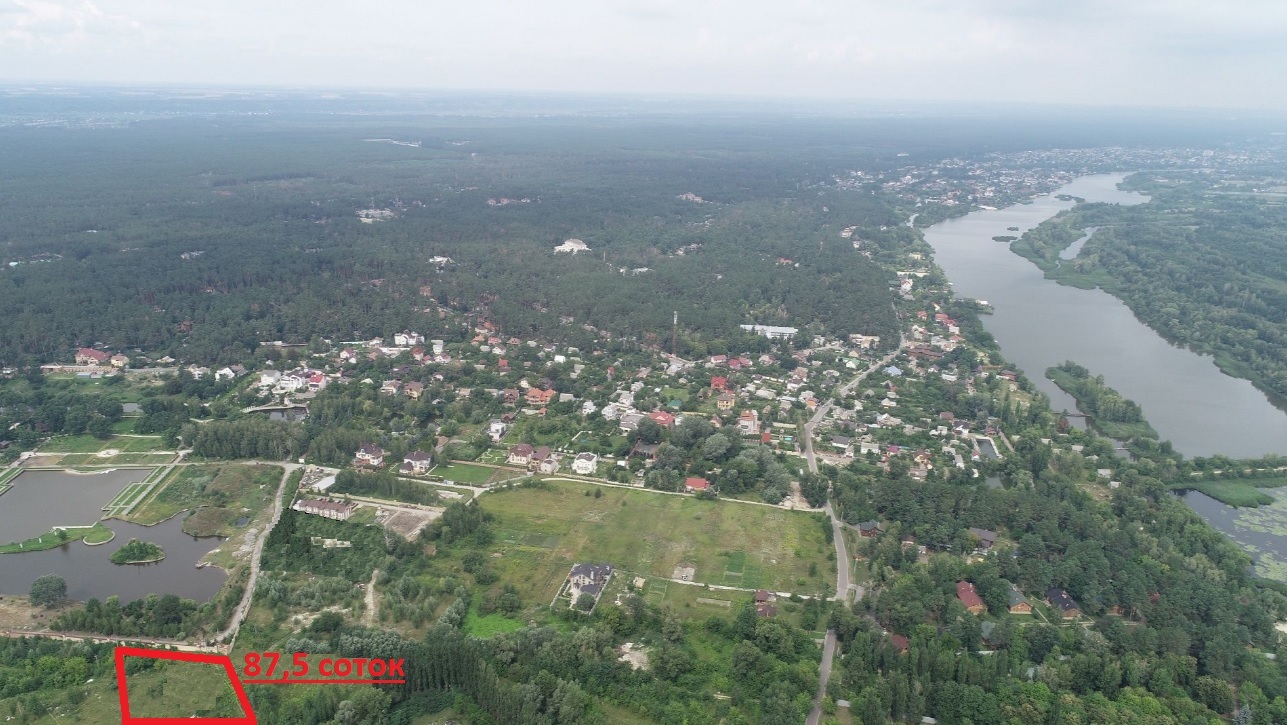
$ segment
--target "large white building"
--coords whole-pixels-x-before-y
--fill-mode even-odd
[[[785,327],[762,325],[752,325],[744,324],[740,325],[741,329],[758,334],[760,334],[770,339],[791,339],[794,335],[798,333],[798,329],[793,327]]]

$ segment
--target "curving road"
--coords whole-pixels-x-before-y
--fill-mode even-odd
[[[900,335],[899,346],[879,360],[874,362],[860,374],[840,388],[826,403],[818,407],[813,417],[804,425],[805,455],[809,471],[813,474],[817,474],[817,465],[813,447],[813,430],[821,422],[833,406],[836,398],[846,395],[858,384],[874,371],[889,364],[902,351],[905,341]],[[849,581],[850,560],[847,554],[840,520],[836,518],[829,499],[823,509],[831,521],[837,560],[837,582],[836,599],[848,606],[850,599],[850,594],[855,588]],[[837,641],[834,630],[828,630],[824,639],[823,654],[819,675],[819,683],[811,711],[806,720],[806,725],[819,725],[822,712],[822,703],[830,677]],[[862,588],[857,588],[858,597],[862,595]]]
[[[284,470],[275,499],[272,518],[257,538],[251,561],[250,575],[247,581],[245,590],[227,629],[212,638],[216,642],[228,639],[227,651],[231,652],[239,627],[248,612],[253,596],[261,561],[262,550],[271,531],[279,521],[283,510],[283,497],[288,479],[295,470],[301,467],[301,464],[273,462],[267,464],[283,466]],[[251,461],[248,463],[258,463],[258,461]]]

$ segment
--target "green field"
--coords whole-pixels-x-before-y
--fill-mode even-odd
[[[136,508],[126,520],[147,525],[158,523],[186,510],[197,509],[184,523],[185,532],[199,536],[219,535],[230,536],[237,530],[233,523],[238,519],[262,511],[272,499],[280,482],[282,471],[280,467],[266,465],[223,464],[176,467],[175,472],[155,487],[153,495]]]
[[[1258,489],[1287,487],[1287,477],[1271,477],[1266,478],[1206,480],[1196,480],[1191,482],[1177,483],[1170,485],[1171,490],[1197,490],[1230,506],[1242,508],[1253,508],[1274,503],[1276,499]]]
[[[608,562],[620,567],[622,575],[640,575],[649,579],[644,598],[651,601],[679,595],[676,589],[700,589],[655,579],[672,577],[676,565],[683,562],[695,565],[695,582],[813,594],[820,589],[829,594],[835,584],[825,576],[832,570],[818,517],[764,506],[701,500],[690,497],[604,487],[600,499],[584,494],[599,487],[583,484],[550,482],[546,488],[526,487],[492,493],[479,498],[484,510],[495,515],[496,546],[503,556],[492,560],[504,581],[518,587],[525,601],[551,601],[570,567],[577,562]],[[817,563],[819,576],[808,576],[809,563]],[[709,598],[725,598],[731,595],[721,592]]]
[[[140,453],[167,449],[161,436],[124,436],[114,435],[106,439],[100,439],[87,435],[61,436],[52,438],[39,449],[43,453],[95,453],[109,449],[114,449],[123,453]]]
[[[450,463],[452,464],[441,465],[432,470],[432,475],[440,476],[445,480],[450,480],[456,483],[480,485],[488,482],[494,475],[498,473],[498,469],[464,463]],[[500,470],[501,475],[513,475],[513,470]]]

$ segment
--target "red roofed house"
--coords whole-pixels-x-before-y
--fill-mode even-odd
[[[529,388],[525,396],[526,402],[530,405],[546,406],[552,401],[557,394],[555,390],[542,390],[538,388]]]
[[[904,654],[909,650],[910,642],[908,638],[897,634],[890,634],[890,642],[898,654]]]
[[[974,584],[970,582],[962,581],[956,584],[957,597],[969,612],[976,615],[984,612],[986,607],[982,600],[976,592]]]
[[[719,391],[723,391],[727,389],[727,379],[721,375],[712,377],[710,386],[712,390]]]
[[[75,359],[76,364],[81,365],[101,365],[111,359],[111,354],[89,348],[81,348],[76,352]]]
[[[710,484],[706,479],[698,477],[690,477],[685,479],[685,487],[687,491],[692,492],[707,490],[710,488]]]
[[[648,417],[662,427],[669,428],[673,426],[676,418],[672,415],[663,411],[655,411],[648,414]]]

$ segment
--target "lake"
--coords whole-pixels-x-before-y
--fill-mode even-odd
[[[1075,411],[1075,402],[1043,376],[1046,368],[1071,359],[1104,377],[1107,384],[1138,403],[1158,433],[1188,457],[1221,453],[1235,457],[1258,457],[1266,453],[1287,453],[1287,417],[1249,382],[1224,375],[1210,358],[1171,344],[1137,319],[1125,304],[1103,291],[1071,288],[1046,279],[1040,269],[991,237],[1019,235],[1075,203],[1055,197],[1066,194],[1093,202],[1143,203],[1148,197],[1116,189],[1125,174],[1103,174],[1079,178],[1048,196],[1000,210],[973,212],[966,216],[941,222],[925,230],[925,239],[934,247],[936,261],[945,271],[957,295],[989,301],[995,313],[982,317],[985,328],[995,337],[1005,356],[1051,398],[1053,409]]]
[[[0,555],[0,595],[25,595],[36,578],[53,572],[67,580],[69,598],[80,600],[118,595],[124,603],[151,593],[171,593],[200,602],[209,601],[222,586],[227,574],[217,567],[195,568],[196,564],[223,540],[217,537],[196,538],[181,531],[183,514],[151,527],[114,520],[102,522],[117,535],[110,543],[92,547],[76,540],[51,550]],[[144,479],[151,469],[120,469],[106,473],[84,475],[58,471],[25,471],[14,480],[14,487],[0,497],[0,540],[7,542],[38,536],[57,525],[91,525],[103,515],[102,507],[130,482]],[[161,562],[142,565],[117,565],[110,563],[109,556],[132,537],[159,544],[167,556]]]

